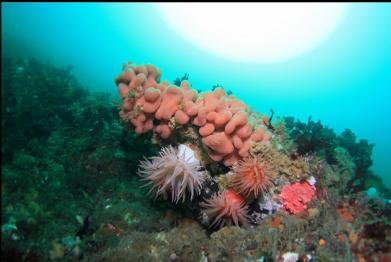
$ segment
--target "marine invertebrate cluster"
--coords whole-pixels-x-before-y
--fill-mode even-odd
[[[177,203],[180,200],[185,201],[187,191],[190,195],[190,200],[192,200],[194,196],[200,193],[202,183],[204,179],[200,170],[200,163],[196,158],[192,149],[185,145],[182,144],[176,149],[171,146],[162,149],[159,155],[154,157],[150,160],[146,159],[140,163],[139,175],[148,181],[148,184],[152,185],[151,191],[156,191],[156,195],[163,195],[166,199],[168,193],[171,192],[171,197],[172,201]]]
[[[203,203],[195,203],[211,221],[210,226],[221,227],[227,225],[243,225],[261,214],[249,213],[251,203],[267,192],[273,193],[277,187],[309,177],[308,163],[301,157],[293,159],[278,150],[270,143],[274,129],[271,122],[274,113],[273,109],[270,118],[254,111],[234,96],[227,94],[222,87],[214,87],[212,91],[199,92],[191,87],[187,79],[172,84],[167,81],[160,81],[162,71],[151,64],[137,65],[130,62],[123,66],[123,71],[115,80],[124,103],[120,112],[121,119],[132,126],[138,134],[154,132],[154,141],[169,146],[163,148],[159,155],[150,160],[146,159],[140,163],[139,175],[146,179],[157,196],[161,195],[166,199],[171,193],[171,200],[176,203],[180,201],[185,202],[188,194],[190,200],[202,193]],[[315,194],[315,187],[308,183],[297,183],[283,188],[279,197],[285,209],[294,214],[304,210]],[[187,146],[192,145],[200,159],[196,158],[192,149]],[[177,143],[187,143],[187,145],[180,144],[178,148],[171,147]],[[230,168],[228,173],[220,164]],[[216,187],[209,181],[216,181]],[[206,168],[201,175],[201,168]]]
[[[196,90],[192,89],[188,81],[182,81],[180,86],[173,85],[166,81],[160,82],[161,70],[150,64],[138,66],[130,62],[124,65],[122,73],[115,80],[124,103],[120,113],[121,119],[129,122],[135,127],[135,131],[140,134],[152,131],[156,133],[163,139],[169,138],[176,125],[183,125],[190,124],[197,127],[203,143],[206,147],[209,155],[214,161],[221,161],[227,166],[233,165],[237,160],[247,157],[252,143],[260,141],[270,141],[271,137],[264,123],[265,119],[253,113],[247,105],[234,96],[228,96],[223,88],[217,88],[213,91],[198,94]]]
[[[210,226],[222,227],[226,225],[235,225],[237,226],[249,223],[248,208],[245,202],[245,199],[234,191],[230,190],[226,190],[221,193],[215,195],[211,198],[202,203],[201,202],[201,207],[205,208],[205,211],[210,219],[214,219]]]

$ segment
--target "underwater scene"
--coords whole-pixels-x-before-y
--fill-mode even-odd
[[[2,3],[1,112],[2,123],[1,212],[1,261],[122,261],[285,262],[328,261],[391,262],[391,119],[391,3],[57,3]]]

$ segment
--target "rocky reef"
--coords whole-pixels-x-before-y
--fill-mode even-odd
[[[191,86],[188,73],[172,82],[160,80],[162,73],[156,66],[126,63],[116,81],[121,98],[117,99],[109,94],[89,91],[77,82],[70,67],[59,68],[31,59],[12,60],[2,58],[2,261],[282,261],[342,261],[390,261],[391,249],[391,192],[370,169],[373,145],[359,139],[348,129],[340,134],[310,118],[305,123],[290,117],[272,117],[254,110],[220,86],[202,92]]]
[[[357,145],[355,135],[348,129],[338,136],[331,129],[309,119],[307,124],[297,121],[292,118],[279,119],[274,127],[272,118],[255,111],[235,96],[227,94],[222,87],[214,87],[212,91],[199,92],[190,85],[188,74],[181,82],[179,78],[173,84],[166,80],[160,81],[162,71],[153,65],[137,65],[130,62],[123,66],[123,71],[115,80],[123,101],[120,113],[121,120],[132,128],[139,134],[153,133],[153,142],[162,148],[159,156],[153,157],[153,163],[139,165],[142,176],[151,184],[156,196],[177,203],[179,198],[183,199],[183,208],[189,210],[190,216],[197,220],[209,230],[214,230],[227,226],[241,226],[254,229],[265,224],[270,218],[273,224],[283,223],[282,217],[297,216],[306,223],[327,210],[325,206],[335,204],[328,201],[342,197],[350,190],[362,191],[362,176],[368,173],[368,169],[372,163],[371,156],[373,145],[362,139]],[[324,246],[328,241],[319,236],[319,245]],[[172,151],[170,161],[165,155],[168,150]],[[187,152],[179,150],[173,151],[175,147],[186,148]],[[311,252],[305,256],[307,260],[315,255]],[[275,253],[271,256],[276,260],[279,254]],[[337,192],[333,192],[333,187],[339,188]],[[336,217],[346,214],[341,211]],[[350,184],[359,181],[355,187]],[[332,183],[334,178],[339,184]],[[186,194],[191,196],[185,201]],[[387,206],[387,200],[382,200]],[[304,249],[298,258],[304,254]]]

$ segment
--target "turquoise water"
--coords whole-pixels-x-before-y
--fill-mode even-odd
[[[339,133],[345,128],[350,128],[360,138],[364,138],[375,144],[373,170],[382,177],[387,185],[391,187],[391,164],[388,158],[391,151],[390,122],[391,102],[391,4],[351,4],[341,23],[329,37],[313,50],[297,58],[276,64],[249,64],[232,62],[210,54],[180,36],[164,23],[153,4],[71,4],[61,3],[21,4],[5,3],[2,7],[2,55],[14,57],[34,57],[59,65],[69,64],[74,66],[74,72],[79,80],[90,89],[102,90],[118,93],[113,80],[119,73],[124,62],[131,60],[137,63],[152,63],[163,69],[163,78],[171,81],[185,73],[190,73],[190,80],[195,88],[206,90],[219,83],[257,110],[266,113],[272,107],[278,117],[289,115],[305,120],[311,115],[314,120],[318,119]]]

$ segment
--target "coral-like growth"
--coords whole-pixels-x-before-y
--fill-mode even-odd
[[[340,153],[338,147],[346,149],[352,158],[355,165],[354,175],[350,180],[347,186],[349,188],[353,188],[357,191],[361,191],[366,189],[366,182],[371,175],[371,171],[369,169],[373,163],[371,155],[375,144],[371,144],[366,140],[361,138],[358,142],[356,135],[349,129],[345,129],[338,137],[332,129],[322,125],[320,121],[315,122],[309,118],[307,123],[304,123],[291,117],[285,117],[284,120],[285,126],[291,138],[297,145],[297,152],[301,155],[305,155],[309,153],[316,153],[319,157],[324,157],[329,164],[344,164],[339,162],[338,155]]]
[[[303,182],[301,183],[296,183],[289,185],[284,186],[280,195],[284,208],[289,212],[293,214],[296,214],[303,211],[307,209],[307,204],[314,198],[315,194],[315,187],[311,185],[307,182]]]
[[[373,162],[371,157],[374,146],[374,144],[369,144],[367,140],[361,139],[356,143],[356,135],[349,129],[345,129],[337,138],[339,145],[347,150],[352,157],[356,167],[355,172],[356,173],[351,182],[355,180],[358,182],[356,187],[360,190],[365,189],[365,185],[369,178],[371,174],[369,170],[368,170],[371,166]]]
[[[172,201],[177,203],[181,198],[184,203],[186,196],[186,191],[190,192],[190,199],[192,200],[195,195],[200,193],[202,183],[204,179],[202,174],[200,171],[200,162],[195,158],[194,153],[187,145],[180,145],[178,149],[176,149],[171,146],[162,149],[159,156],[152,157],[151,160],[146,159],[140,162],[140,169],[138,173],[146,180],[149,181],[148,184],[152,185],[151,191],[156,191],[156,196],[161,195],[166,198],[169,191],[171,191],[171,197]]]
[[[237,188],[239,193],[248,196],[253,196],[258,197],[259,194],[267,190],[271,186],[272,180],[271,182],[272,175],[267,163],[261,160],[257,156],[252,156],[238,162],[234,167],[235,176],[233,181],[233,185]]]
[[[270,142],[271,136],[267,130],[264,117],[253,112],[246,104],[239,100],[235,96],[229,95],[221,88],[200,94],[190,87],[190,83],[186,80],[182,81],[180,86],[173,85],[166,81],[160,82],[161,71],[150,64],[137,66],[131,63],[124,65],[123,72],[115,79],[124,102],[120,115],[122,120],[128,121],[135,127],[135,131],[140,134],[152,131],[158,134],[161,138],[166,139],[171,135],[175,125],[185,125],[190,123],[197,127],[203,143],[207,148],[209,156],[215,161],[222,161],[227,166],[231,166],[238,160],[246,157],[253,142],[263,141]]]
[[[215,195],[199,205],[204,208],[206,213],[210,219],[214,219],[210,226],[222,227],[226,225],[230,226],[233,225],[239,226],[241,224],[249,224],[248,208],[243,197],[242,197],[235,192],[231,190],[226,190],[221,193]]]
[[[329,164],[336,164],[337,162],[334,150],[337,146],[336,135],[333,130],[327,126],[323,126],[320,120],[316,122],[312,120],[311,115],[308,119],[307,123],[302,122],[299,120],[295,121],[294,117],[286,117],[284,118],[286,126],[289,130],[289,134],[294,141],[297,145],[297,150],[300,155],[304,155],[310,153],[316,153],[321,156],[325,157]]]

